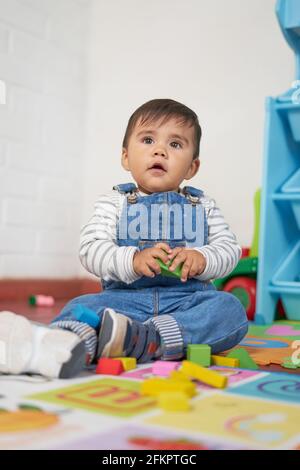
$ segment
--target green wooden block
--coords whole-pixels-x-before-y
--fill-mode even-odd
[[[187,347],[187,359],[192,362],[202,366],[205,367],[209,367],[211,364],[211,348],[209,345],[203,344],[189,344]]]
[[[249,355],[247,351],[241,347],[230,352],[227,356],[228,357],[239,359],[240,363],[240,368],[245,369],[258,370],[259,368],[258,366]]]
[[[183,263],[182,263],[176,267],[177,268],[173,271],[169,271],[168,268],[170,265],[172,261],[170,260],[167,265],[164,263],[163,262],[161,259],[157,258],[157,262],[158,262],[161,268],[161,275],[166,276],[178,278],[180,279],[181,277],[181,271]]]

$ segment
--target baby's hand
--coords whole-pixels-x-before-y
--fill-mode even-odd
[[[159,242],[154,246],[150,248],[145,248],[144,250],[136,252],[133,259],[133,268],[137,275],[144,275],[148,277],[153,277],[157,274],[161,274],[161,269],[159,265],[156,260],[156,258],[160,258],[166,265],[170,260],[167,253],[171,254],[173,251],[167,243]]]
[[[181,281],[185,282],[189,278],[193,277],[200,274],[205,270],[206,264],[206,260],[203,254],[195,250],[188,248],[177,247],[173,250],[172,254],[167,255],[170,261],[172,258],[172,262],[169,267],[169,271],[174,271],[179,264],[183,263],[181,271]]]

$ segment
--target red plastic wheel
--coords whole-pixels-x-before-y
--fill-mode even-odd
[[[223,288],[223,291],[229,292],[237,297],[245,308],[248,320],[253,321],[254,319],[256,303],[256,280],[251,278],[243,277],[236,277],[231,279],[227,282]]]

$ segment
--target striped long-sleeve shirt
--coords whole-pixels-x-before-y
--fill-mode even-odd
[[[116,230],[126,196],[115,189],[106,194],[100,195],[95,204],[94,213],[88,223],[82,227],[80,238],[80,249],[79,256],[82,264],[89,272],[106,281],[111,280],[120,281],[129,284],[142,277],[133,270],[133,257],[138,248],[134,246],[118,246]],[[215,200],[203,194],[201,201],[205,211],[208,225],[208,243],[202,247],[192,247],[203,254],[206,260],[206,267],[202,274],[193,277],[203,281],[208,281],[226,276],[235,268],[241,255],[241,249],[237,242],[235,235],[231,232],[220,210],[217,206]],[[147,194],[139,192],[143,196]]]

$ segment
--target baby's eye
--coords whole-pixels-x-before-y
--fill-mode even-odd
[[[143,142],[149,144],[147,143],[152,143],[148,141],[152,141],[153,143],[153,139],[150,137],[144,137],[143,140]]]
[[[180,143],[176,142],[172,142],[171,145],[172,146],[177,149],[180,148],[182,148],[182,145]],[[173,145],[174,144],[176,145]]]

